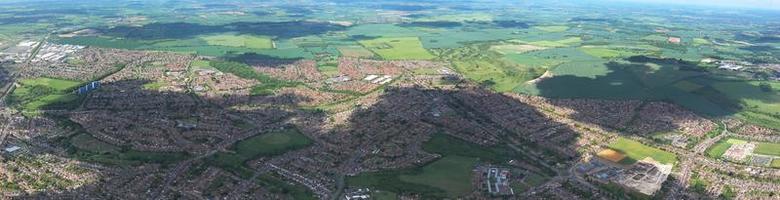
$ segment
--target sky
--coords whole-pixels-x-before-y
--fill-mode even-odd
[[[780,0],[628,0],[626,1],[647,2],[661,3],[684,4],[694,4],[703,5],[720,6],[731,7],[754,8],[771,9],[776,10],[780,10]]]

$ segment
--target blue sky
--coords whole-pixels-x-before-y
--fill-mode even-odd
[[[684,4],[692,4],[707,5],[722,6],[733,7],[754,8],[771,9],[780,10],[780,0],[626,0],[626,1],[649,2],[661,3]]]

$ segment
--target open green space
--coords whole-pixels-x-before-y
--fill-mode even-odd
[[[380,38],[368,40],[360,40],[361,45],[379,55],[383,58],[389,60],[426,60],[435,58],[423,47],[418,37],[388,37],[386,38]]]
[[[588,54],[592,56],[606,59],[613,58],[627,57],[636,55],[636,53],[619,50],[612,49],[604,47],[597,47],[589,46],[587,47],[583,47],[579,48],[579,49]]]
[[[80,160],[88,161],[120,166],[135,165],[146,163],[172,164],[190,157],[188,154],[181,152],[150,152],[134,150],[113,145],[99,140],[85,133],[80,133],[66,140],[66,145],[69,154]]]
[[[737,144],[743,144],[748,142],[746,141],[733,138],[724,138],[717,142],[708,149],[707,149],[706,153],[708,157],[715,158],[720,158],[732,145]]]
[[[757,154],[775,156],[780,156],[780,143],[776,143],[760,142],[762,143],[758,143],[753,153]]]
[[[568,30],[570,28],[567,26],[537,26],[533,28],[535,28],[546,32],[563,32]]]
[[[312,144],[312,140],[300,133],[297,129],[290,128],[282,130],[266,133],[243,140],[231,147],[231,152],[222,152],[215,154],[207,159],[211,165],[225,169],[245,178],[251,176],[252,171],[245,166],[245,162],[259,157],[279,155],[289,151],[300,149]]]
[[[640,160],[650,157],[659,162],[663,164],[675,164],[677,161],[677,157],[675,154],[668,152],[652,147],[643,144],[637,141],[631,140],[626,138],[620,137],[614,142],[608,145],[608,147],[619,152],[623,153],[628,157],[620,161],[620,162],[624,164],[632,164]]]
[[[279,194],[283,194],[291,196],[294,200],[316,200],[317,198],[315,194],[307,188],[303,186],[296,184],[292,184],[284,181],[278,177],[274,175],[270,174],[265,174],[257,177],[255,181],[262,187],[272,193]]]
[[[19,86],[7,97],[6,101],[9,105],[19,107],[26,112],[34,112],[43,109],[69,109],[78,106],[79,101],[82,97],[72,92],[79,86],[81,86],[81,82],[60,79],[46,78],[35,78],[33,79],[24,79],[19,82]]]
[[[780,168],[780,159],[776,158],[775,160],[774,158],[770,164],[770,167],[776,168]]]
[[[437,133],[428,141],[423,144],[423,151],[439,154],[442,158],[424,165],[410,168],[366,173],[347,178],[348,186],[368,187],[400,194],[410,193],[419,194],[426,198],[455,198],[471,192],[472,169],[479,162],[497,163],[498,164],[517,159],[523,160],[525,156],[507,147],[502,146],[486,147],[471,143],[445,134]],[[545,176],[539,174],[555,172],[531,172],[536,175],[542,180],[546,180]]]
[[[361,46],[344,46],[342,47],[338,47],[338,49],[342,55],[346,57],[365,58],[370,58],[374,56],[374,53],[365,48]]]

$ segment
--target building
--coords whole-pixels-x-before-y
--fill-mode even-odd
[[[10,146],[12,147],[8,147],[3,150],[7,153],[12,153],[17,151],[21,149],[21,147],[15,146]]]
[[[100,88],[101,85],[99,81],[93,81],[79,88],[75,91],[78,94],[86,94],[99,88]]]
[[[348,200],[366,200],[371,198],[370,193],[371,193],[370,189],[366,188],[362,188],[360,189],[349,189],[345,191],[345,199]]]
[[[681,38],[677,37],[669,37],[668,40],[669,43],[676,44],[680,44],[681,42]]]

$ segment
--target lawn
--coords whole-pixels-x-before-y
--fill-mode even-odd
[[[387,38],[380,38],[369,40],[364,40],[360,41],[361,45],[379,55],[383,58],[389,60],[425,60],[435,58],[425,49],[424,49],[418,37],[391,37]]]
[[[629,158],[621,160],[621,163],[628,164],[632,164],[637,161],[650,157],[659,162],[663,164],[673,164],[677,162],[677,157],[675,154],[671,153],[655,148],[648,146],[636,141],[621,137],[616,140],[616,141],[609,145],[609,147],[617,151],[624,153]]]
[[[719,141],[709,148],[706,152],[709,157],[714,158],[720,158],[732,145],[739,144],[744,144],[748,142],[743,140],[732,138],[727,138]]]
[[[780,156],[780,143],[776,143],[760,142],[756,147],[753,153],[757,154],[775,156]]]
[[[200,38],[204,40],[210,45],[220,46],[237,47],[247,48],[254,49],[268,49],[273,48],[273,42],[271,38],[262,36],[242,35],[233,35],[224,34],[220,35],[204,36]]]
[[[472,173],[471,172],[478,159],[476,158],[456,156],[447,156],[421,168],[423,173],[410,175],[401,175],[400,180],[407,182],[431,186],[441,189],[446,191],[450,197],[458,197],[471,192]]]

